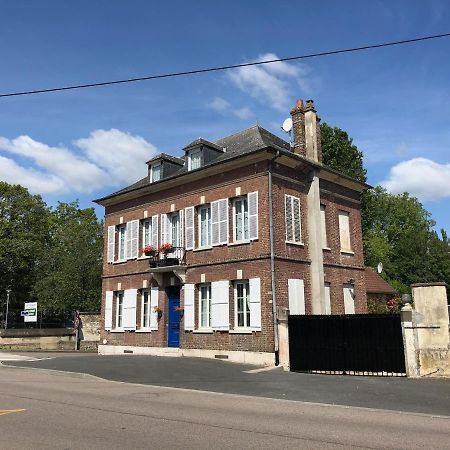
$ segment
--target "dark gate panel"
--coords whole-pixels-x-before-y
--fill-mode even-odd
[[[406,374],[403,343],[400,315],[366,314],[355,314],[353,315],[325,315],[289,316],[289,331],[290,367],[292,371],[382,375]]]

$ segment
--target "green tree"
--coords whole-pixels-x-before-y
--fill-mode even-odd
[[[320,125],[321,136],[322,156],[324,164],[328,165],[338,171],[354,178],[362,182],[366,182],[366,176],[367,172],[363,165],[363,154],[353,143],[353,139],[348,136],[348,133],[337,127],[331,127],[325,122]]]
[[[41,274],[35,285],[34,292],[37,298],[41,309],[46,316],[54,316],[69,315],[74,309],[85,310],[99,310],[101,299],[101,282],[103,239],[103,226],[97,219],[93,208],[80,209],[78,201],[70,203],[59,203],[52,213],[51,232],[51,239],[42,261]]]
[[[30,300],[30,293],[37,278],[41,259],[50,238],[49,233],[50,213],[48,208],[39,195],[31,195],[26,188],[19,185],[12,185],[0,181],[0,298],[3,304],[6,294],[7,287],[12,289],[11,302],[11,313],[23,306],[23,302]]]

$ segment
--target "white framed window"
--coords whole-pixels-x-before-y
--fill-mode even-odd
[[[207,328],[211,328],[211,284],[201,284],[198,289],[199,297],[199,328],[203,329]]]
[[[248,204],[247,197],[241,197],[233,200],[233,237],[235,242],[244,241],[249,240],[249,223]]]
[[[123,329],[123,315],[124,297],[124,293],[123,291],[120,291],[116,292],[116,329]]]
[[[175,247],[180,247],[182,242],[181,235],[181,231],[180,216],[179,212],[175,212],[168,215],[169,225],[169,232],[170,240],[169,242]]]
[[[201,167],[202,165],[202,150],[200,149],[196,149],[191,151],[188,153],[188,171],[197,169]]]
[[[126,225],[120,225],[118,229],[119,238],[118,247],[118,260],[123,262],[126,258]]]
[[[340,210],[338,213],[339,224],[339,228],[340,242],[341,252],[353,253],[352,251],[350,233],[349,212]]]
[[[150,290],[146,289],[147,290],[142,290],[141,301],[141,329],[148,329],[150,328],[151,306],[151,299]]]
[[[301,221],[300,198],[290,195],[285,194],[285,211],[286,233],[286,242],[300,244],[302,244],[301,229]]]
[[[211,209],[209,205],[207,206],[203,206],[199,208],[198,213],[198,222],[199,244],[200,247],[206,247],[211,246]]]
[[[243,280],[241,281],[236,281],[234,285],[235,303],[235,328],[250,328],[251,324],[250,301],[250,289],[248,280]]]
[[[320,206],[321,230],[322,242],[322,247],[323,249],[327,249],[329,248],[327,239],[326,220],[326,206],[322,204]]]
[[[328,314],[327,315],[331,314],[331,283],[329,282],[324,282],[324,294],[325,298],[324,299],[324,303],[325,309],[324,314]]]
[[[148,219],[143,221],[142,226],[142,247],[153,244],[152,243],[152,219]]]
[[[161,179],[162,167],[162,164],[160,163],[154,163],[156,164],[152,164],[150,170],[150,181],[151,183],[162,180]]]

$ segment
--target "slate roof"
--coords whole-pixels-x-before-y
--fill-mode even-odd
[[[161,159],[163,160],[167,160],[179,165],[183,165],[184,161],[184,158],[176,157],[169,155],[165,153],[160,153],[152,158],[145,163],[148,164]]]
[[[182,149],[185,150],[185,151],[199,146],[200,145],[205,145],[222,152],[223,151],[223,147],[221,147],[214,143],[200,137],[199,138],[195,140]]]
[[[385,294],[394,295],[398,293],[374,270],[370,267],[365,268],[366,292],[369,294]]]
[[[222,149],[227,149],[210,163],[196,170],[200,170],[213,164],[235,158],[244,154],[250,153],[261,149],[271,147],[276,149],[279,148],[290,151],[290,144],[257,124],[251,127],[217,140],[213,144]],[[140,180],[122,189],[102,198],[95,200],[97,202],[150,185],[148,175]],[[153,184],[160,183],[168,179],[173,178],[187,172],[187,166],[185,165],[169,176]],[[190,147],[194,142],[200,143],[200,139],[206,143],[209,142],[200,138],[187,146]],[[160,155],[170,156],[163,153]],[[178,160],[180,158],[171,157]]]

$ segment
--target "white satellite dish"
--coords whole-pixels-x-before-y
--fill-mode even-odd
[[[285,119],[282,125],[282,129],[287,133],[289,133],[292,129],[293,123],[292,118],[288,117],[290,118]]]
[[[379,275],[383,270],[383,266],[382,262],[379,262],[377,266],[377,271]]]

